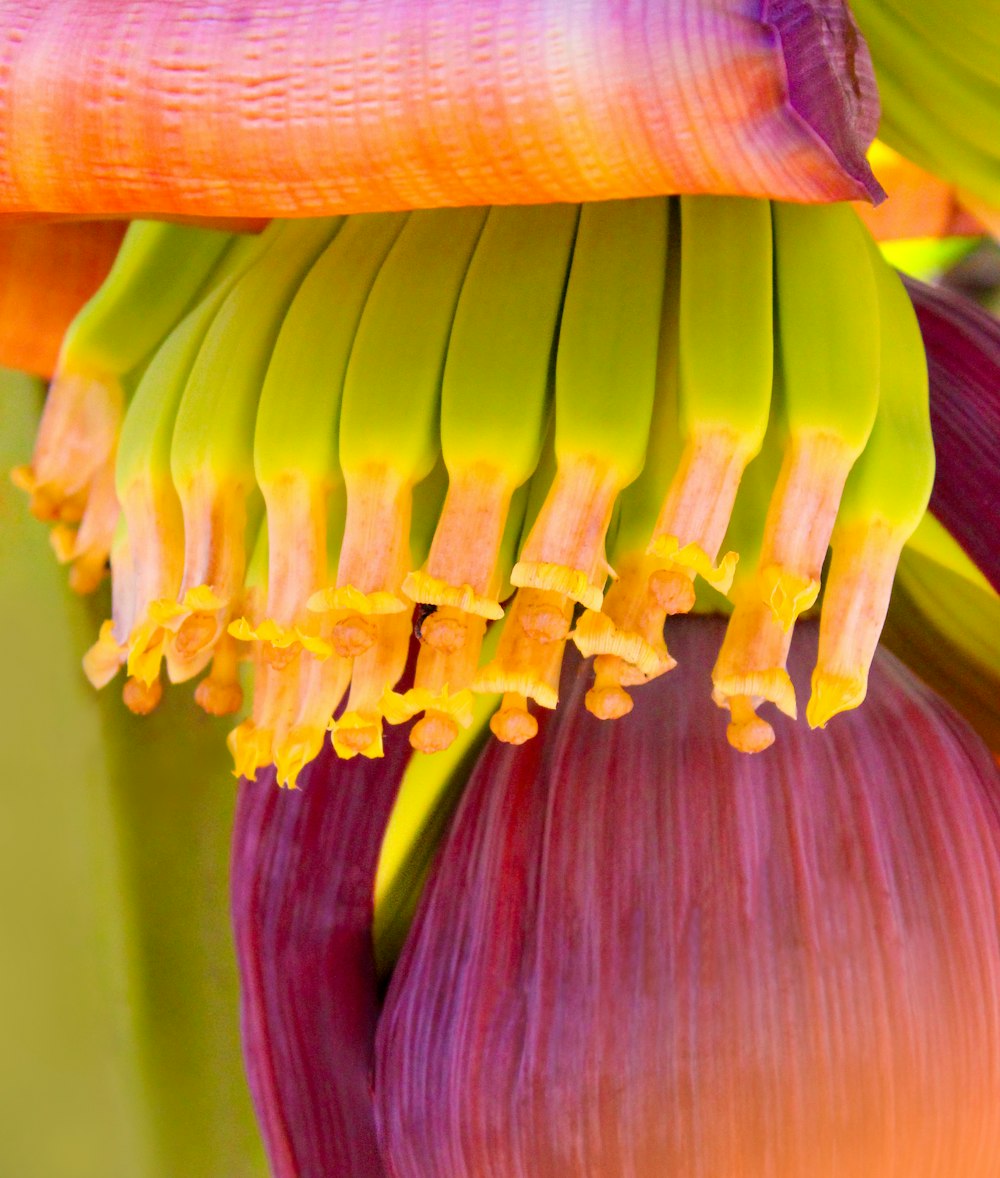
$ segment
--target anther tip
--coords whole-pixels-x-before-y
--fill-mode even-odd
[[[353,753],[363,753],[370,749],[378,740],[380,730],[374,725],[365,725],[357,727],[341,729],[337,734],[337,742]]]
[[[429,711],[412,729],[409,738],[410,745],[417,751],[428,754],[444,751],[452,745],[459,733],[459,725],[453,717],[443,712]]]
[[[196,610],[181,623],[174,640],[174,646],[178,655],[183,658],[191,658],[201,653],[215,642],[219,633],[219,623],[216,615]]]
[[[342,619],[334,625],[331,635],[331,642],[336,655],[347,658],[354,658],[360,656],[374,644],[376,636],[376,628],[371,620],[355,614]]]
[[[618,686],[604,686],[590,689],[585,695],[585,705],[588,711],[597,718],[603,720],[609,720],[621,718],[629,713],[634,705],[632,698],[624,689]]]
[[[465,641],[467,633],[467,624],[460,618],[440,613],[435,613],[426,619],[421,628],[421,640],[430,647],[445,653],[451,653],[461,648]]]
[[[742,724],[731,723],[727,726],[726,733],[729,744],[737,751],[748,754],[758,753],[764,751],[774,743],[775,737],[774,731],[769,722],[757,717],[752,721]]]
[[[123,688],[123,700],[127,708],[136,715],[147,715],[154,711],[160,702],[163,692],[162,683],[158,678],[148,685],[138,678],[133,677],[128,679]]]
[[[683,573],[675,570],[661,569],[651,574],[648,586],[651,595],[658,606],[670,615],[685,614],[691,611],[695,603],[695,590],[692,580]]]
[[[519,616],[522,628],[532,638],[539,642],[546,643],[561,641],[566,638],[569,632],[569,621],[562,611],[552,605],[533,605],[523,609]]]
[[[757,715],[750,698],[738,696],[730,700],[731,720],[726,730],[727,739],[730,745],[738,751],[749,754],[762,752],[774,743],[775,734],[771,725]]]
[[[232,714],[238,711],[243,701],[243,693],[238,683],[218,681],[209,677],[199,682],[194,695],[195,701],[207,714],[219,717]]]
[[[537,735],[538,727],[537,720],[528,712],[519,708],[505,708],[491,716],[490,729],[500,742],[520,746]]]
[[[282,647],[277,647],[265,642],[261,653],[263,660],[276,671],[283,671],[289,667],[299,653],[299,647],[294,644]]]

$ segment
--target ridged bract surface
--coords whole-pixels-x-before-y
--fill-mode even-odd
[[[250,1087],[275,1178],[378,1178],[382,1174],[375,1134],[372,1099],[373,1047],[378,1001],[371,936],[373,883],[379,848],[400,779],[411,751],[402,733],[393,733],[383,761],[341,762],[328,747],[303,773],[301,791],[278,790],[272,769],[255,784],[241,784],[235,824],[232,875],[233,916],[242,987],[242,1032]]]
[[[469,786],[396,974],[378,1030],[376,1097],[383,1150],[396,1178],[661,1178],[955,1178],[993,1178],[1000,1155],[1000,784],[993,762],[962,722],[888,654],[877,658],[865,707],[817,734],[783,721],[776,746],[758,757],[743,757],[726,746],[723,718],[709,701],[709,672],[723,632],[716,621],[672,625],[668,638],[679,670],[636,692],[633,714],[604,726],[581,706],[588,677],[580,667],[564,677],[564,702],[541,739],[520,749],[489,747]],[[815,639],[804,626],[789,664],[801,694]]]
[[[126,227],[124,223],[13,223],[0,227],[0,366],[32,372],[47,377],[53,374],[65,330],[82,305],[94,294],[112,265]]]
[[[939,471],[931,504],[932,510],[1000,593],[1000,547],[997,543],[997,529],[1000,518],[1000,325],[996,318],[960,295],[907,279],[907,286],[916,310],[926,349],[931,390],[931,414]]]
[[[354,0],[257,0],[256,4],[176,0],[3,0],[0,4],[0,211],[141,212],[237,216],[310,215],[394,208],[618,198],[670,192],[730,192],[813,201],[880,196],[863,155],[877,124],[878,104],[866,47],[843,0]]]

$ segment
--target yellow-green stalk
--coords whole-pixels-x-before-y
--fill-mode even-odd
[[[680,427],[684,449],[658,518],[648,552],[663,562],[657,574],[658,593],[670,612],[686,612],[694,603],[693,578],[698,574],[723,594],[728,591],[738,554],[729,552],[719,564],[715,564],[745,466],[758,453],[767,427],[773,374],[772,270],[773,264],[771,213],[768,202],[740,197],[681,197],[681,257],[678,343],[680,394]]]
[[[872,431],[878,400],[879,360],[879,301],[866,231],[849,205],[809,206],[774,204],[779,349],[782,395],[782,424],[787,436],[783,465],[768,510],[760,558],[760,593],[785,628],[791,629],[797,616],[816,601],[820,588],[820,577],[845,481]]]
[[[616,497],[642,470],[654,396],[663,289],[665,280],[668,207],[667,197],[583,205],[580,215],[560,329],[556,362],[555,480],[510,577],[516,586],[556,592],[593,609],[600,609],[608,571],[604,544]]]
[[[206,665],[231,616],[245,573],[247,527],[253,528],[251,495],[254,491],[253,438],[259,394],[280,326],[302,279],[341,225],[339,218],[290,222],[281,226],[261,259],[240,277],[226,297],[207,332],[187,382],[178,412],[171,451],[171,474],[183,508],[186,560],[177,599],[162,602],[155,619],[170,632],[165,645],[168,671],[173,682],[188,680]]]
[[[806,715],[811,727],[822,727],[837,713],[858,706],[866,696],[868,673],[885,619],[900,553],[924,515],[933,484],[935,464],[929,414],[927,365],[919,326],[911,301],[897,274],[885,263],[872,242],[871,251],[879,299],[880,333],[879,404],[870,439],[847,480],[832,538],[832,559],[824,591],[817,662],[812,679],[812,692]]]
[[[334,745],[340,755],[380,756],[383,697],[395,686],[406,662],[411,604],[402,594],[402,583],[410,567],[410,536],[413,488],[431,472],[438,457],[440,390],[450,332],[462,284],[487,214],[484,208],[412,212],[392,247],[373,286],[360,321],[346,376],[339,437],[340,456],[347,492],[347,515],[336,588],[312,600],[316,606],[350,611],[334,628],[334,649],[339,626],[366,630],[372,644],[355,658],[347,710],[332,726]]]
[[[114,264],[100,288],[78,313],[65,334],[39,429],[31,465],[14,470],[14,481],[31,495],[31,509],[39,518],[58,521],[51,540],[60,561],[71,564],[70,583],[76,592],[89,593],[100,584],[118,516],[114,490],[115,450],[125,405],[143,363],[195,299],[205,290],[232,238],[230,234],[154,221],[136,221],[128,228]]]
[[[501,618],[498,581],[509,573],[499,559],[511,497],[536,469],[544,438],[550,390],[552,358],[579,212],[578,205],[549,205],[491,208],[464,281],[449,344],[443,380],[440,430],[442,451],[449,476],[448,492],[425,568],[408,574],[403,589],[414,602],[451,607],[486,618]]]

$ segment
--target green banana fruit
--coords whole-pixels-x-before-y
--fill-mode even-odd
[[[550,494],[525,542],[511,576],[514,585],[554,591],[594,609],[600,609],[608,571],[604,543],[617,495],[641,472],[653,405],[666,259],[668,201],[665,197],[586,204],[581,210],[561,321],[556,361],[555,447],[558,469]]]
[[[131,620],[126,629],[116,628],[121,645],[128,651],[128,674],[150,691],[159,677],[165,634],[149,613],[155,602],[177,597],[183,568],[184,535],[181,507],[170,473],[170,449],[181,396],[203,340],[233,283],[266,249],[275,231],[271,228],[259,236],[236,239],[215,272],[213,289],[172,329],[146,367],[126,412],[118,445],[115,469],[115,488],[134,558],[128,571],[113,559],[115,591],[123,591],[126,584],[131,602]],[[130,692],[138,698],[134,685]]]
[[[15,481],[32,495],[32,511],[40,518],[74,522],[82,516],[95,481],[105,490],[125,403],[125,377],[145,361],[204,286],[232,238],[230,234],[152,221],[134,221],[127,231],[110,271],[98,290],[79,311],[66,331],[35,444],[32,464],[16,471]],[[96,587],[89,582],[81,587],[86,591]]]
[[[822,568],[847,474],[868,440],[877,408],[879,359],[879,300],[866,231],[849,205],[805,206],[774,204],[774,217],[782,423],[787,434],[784,462],[768,510],[760,558],[760,593],[786,628],[818,598]]]
[[[681,264],[678,344],[680,371],[680,424],[685,446],[647,551],[666,563],[658,578],[663,596],[671,584],[671,613],[693,605],[692,580],[697,573],[724,594],[731,582],[737,556],[731,552],[717,567],[715,563],[745,466],[758,453],[767,427],[773,374],[772,270],[773,254],[770,205],[765,201],[740,197],[681,197]]]
[[[333,653],[329,621],[310,612],[307,603],[335,577],[343,528],[344,486],[338,459],[338,429],[344,379],[357,327],[375,277],[406,219],[406,213],[360,215],[347,219],[303,280],[282,323],[266,373],[257,410],[254,444],[255,474],[265,502],[269,557],[265,591],[256,606],[253,623],[245,615],[229,626],[230,635],[253,644],[260,682],[251,725],[235,741],[239,766],[253,769],[274,760],[280,784],[293,788],[299,771],[319,753],[331,715],[348,684],[351,661]]]
[[[178,408],[171,452],[171,475],[181,501],[185,536],[184,570],[177,600],[161,603],[156,620],[169,631],[165,646],[169,676],[175,683],[189,679],[206,665],[217,641],[225,631],[245,574],[245,533],[254,526],[251,494],[255,489],[253,458],[254,427],[260,390],[280,327],[298,286],[342,224],[342,218],[283,223],[262,257],[234,283],[216,314],[200,348]]]
[[[308,612],[307,601],[327,584],[326,507],[329,494],[344,483],[339,462],[338,434],[344,381],[358,325],[377,274],[406,220],[406,213],[360,215],[348,219],[303,280],[282,323],[261,389],[254,436],[254,471],[265,502],[270,539],[269,597],[258,630],[237,624],[236,635],[243,640],[262,640],[291,657],[302,647],[329,651],[315,643],[315,615]]]
[[[102,379],[109,376],[122,377],[150,356],[165,336],[207,289],[221,260],[234,241],[231,233],[163,222],[139,220],[130,224],[116,259],[101,288],[79,312],[68,329],[61,348],[58,370]]]
[[[644,466],[638,477],[621,493],[615,538],[609,544],[608,555],[618,577],[607,592],[601,610],[584,609],[571,636],[584,658],[594,656],[595,683],[585,699],[587,709],[600,718],[615,718],[627,714],[633,705],[625,687],[642,683],[674,667],[662,636],[667,611],[657,595],[655,578],[663,574],[663,559],[646,554],[665,498],[681,457],[679,386],[680,213],[675,201],[669,221],[667,264],[658,349],[655,394]]]
[[[769,426],[760,454],[748,465],[738,492],[725,542],[741,554],[730,591],[732,610],[726,632],[712,675],[714,702],[731,713],[726,736],[733,747],[747,753],[761,752],[773,743],[775,736],[772,726],[755,712],[761,702],[770,702],[793,720],[797,714],[795,689],[785,668],[792,635],[760,593],[759,569],[766,524],[765,518],[782,466],[782,431],[779,419],[783,394],[781,374],[777,371]]]
[[[832,560],[826,583],[821,617],[819,647],[807,717],[811,727],[822,727],[837,713],[860,705],[866,694],[868,673],[888,609],[896,569],[902,549],[922,519],[932,490],[935,466],[929,414],[927,366],[919,324],[908,295],[897,274],[882,259],[873,242],[871,251],[879,299],[880,343],[880,375],[878,411],[869,441],[851,472],[843,494],[832,539]]]
[[[332,726],[334,745],[341,755],[381,756],[382,701],[402,673],[408,648],[410,607],[400,590],[409,567],[413,488],[431,473],[439,454],[438,429],[441,382],[455,309],[468,266],[486,217],[485,209],[450,209],[411,213],[374,282],[359,324],[345,378],[339,437],[340,456],[347,492],[347,514],[336,588],[313,600],[314,607],[346,611],[334,629],[334,648],[341,654],[351,653],[337,642],[339,628],[366,629],[372,644],[355,658],[347,710]]]
[[[548,410],[552,357],[579,213],[578,205],[492,207],[472,257],[455,314],[443,377],[440,434],[450,485],[425,568],[408,574],[402,589],[415,602],[452,607],[490,619],[502,617],[498,582],[510,572],[498,560],[512,495],[534,472],[542,447]]]

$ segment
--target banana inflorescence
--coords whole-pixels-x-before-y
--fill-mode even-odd
[[[242,702],[240,663],[253,664],[253,708],[229,738],[238,773],[250,777],[270,763],[289,787],[330,736],[340,756],[381,756],[383,725],[411,722],[410,742],[425,753],[448,749],[475,720],[487,695],[500,699],[490,727],[501,740],[520,744],[538,730],[530,707],[556,708],[563,651],[570,640],[595,664],[587,708],[602,720],[627,714],[633,689],[674,667],[663,633],[670,615],[715,608],[732,614],[712,679],[733,746],[756,753],[775,738],[757,709],[767,702],[794,718],[797,700],[784,666],[796,618],[821,601],[823,565],[832,546],[808,721],[815,727],[862,700],[899,553],[925,511],[933,470],[923,346],[907,294],[848,206],[805,207],[726,197],[662,198],[596,204],[444,210],[274,223],[257,237],[228,237],[173,227],[133,228],[122,261],[66,341],[67,368],[116,389],[100,413],[64,397],[61,374],[38,443],[47,462],[58,429],[71,432],[74,459],[57,479],[38,457],[24,481],[40,514],[68,520],[108,477],[119,522],[103,543],[112,565],[112,613],[84,664],[97,687],[126,667],[125,702],[137,713],[156,707],[164,678],[180,683],[206,671],[194,696],[213,715],[237,712]],[[162,240],[191,241],[175,296],[162,294]],[[120,307],[125,291],[151,306],[141,333]],[[401,688],[414,631],[420,643],[408,686]]]

